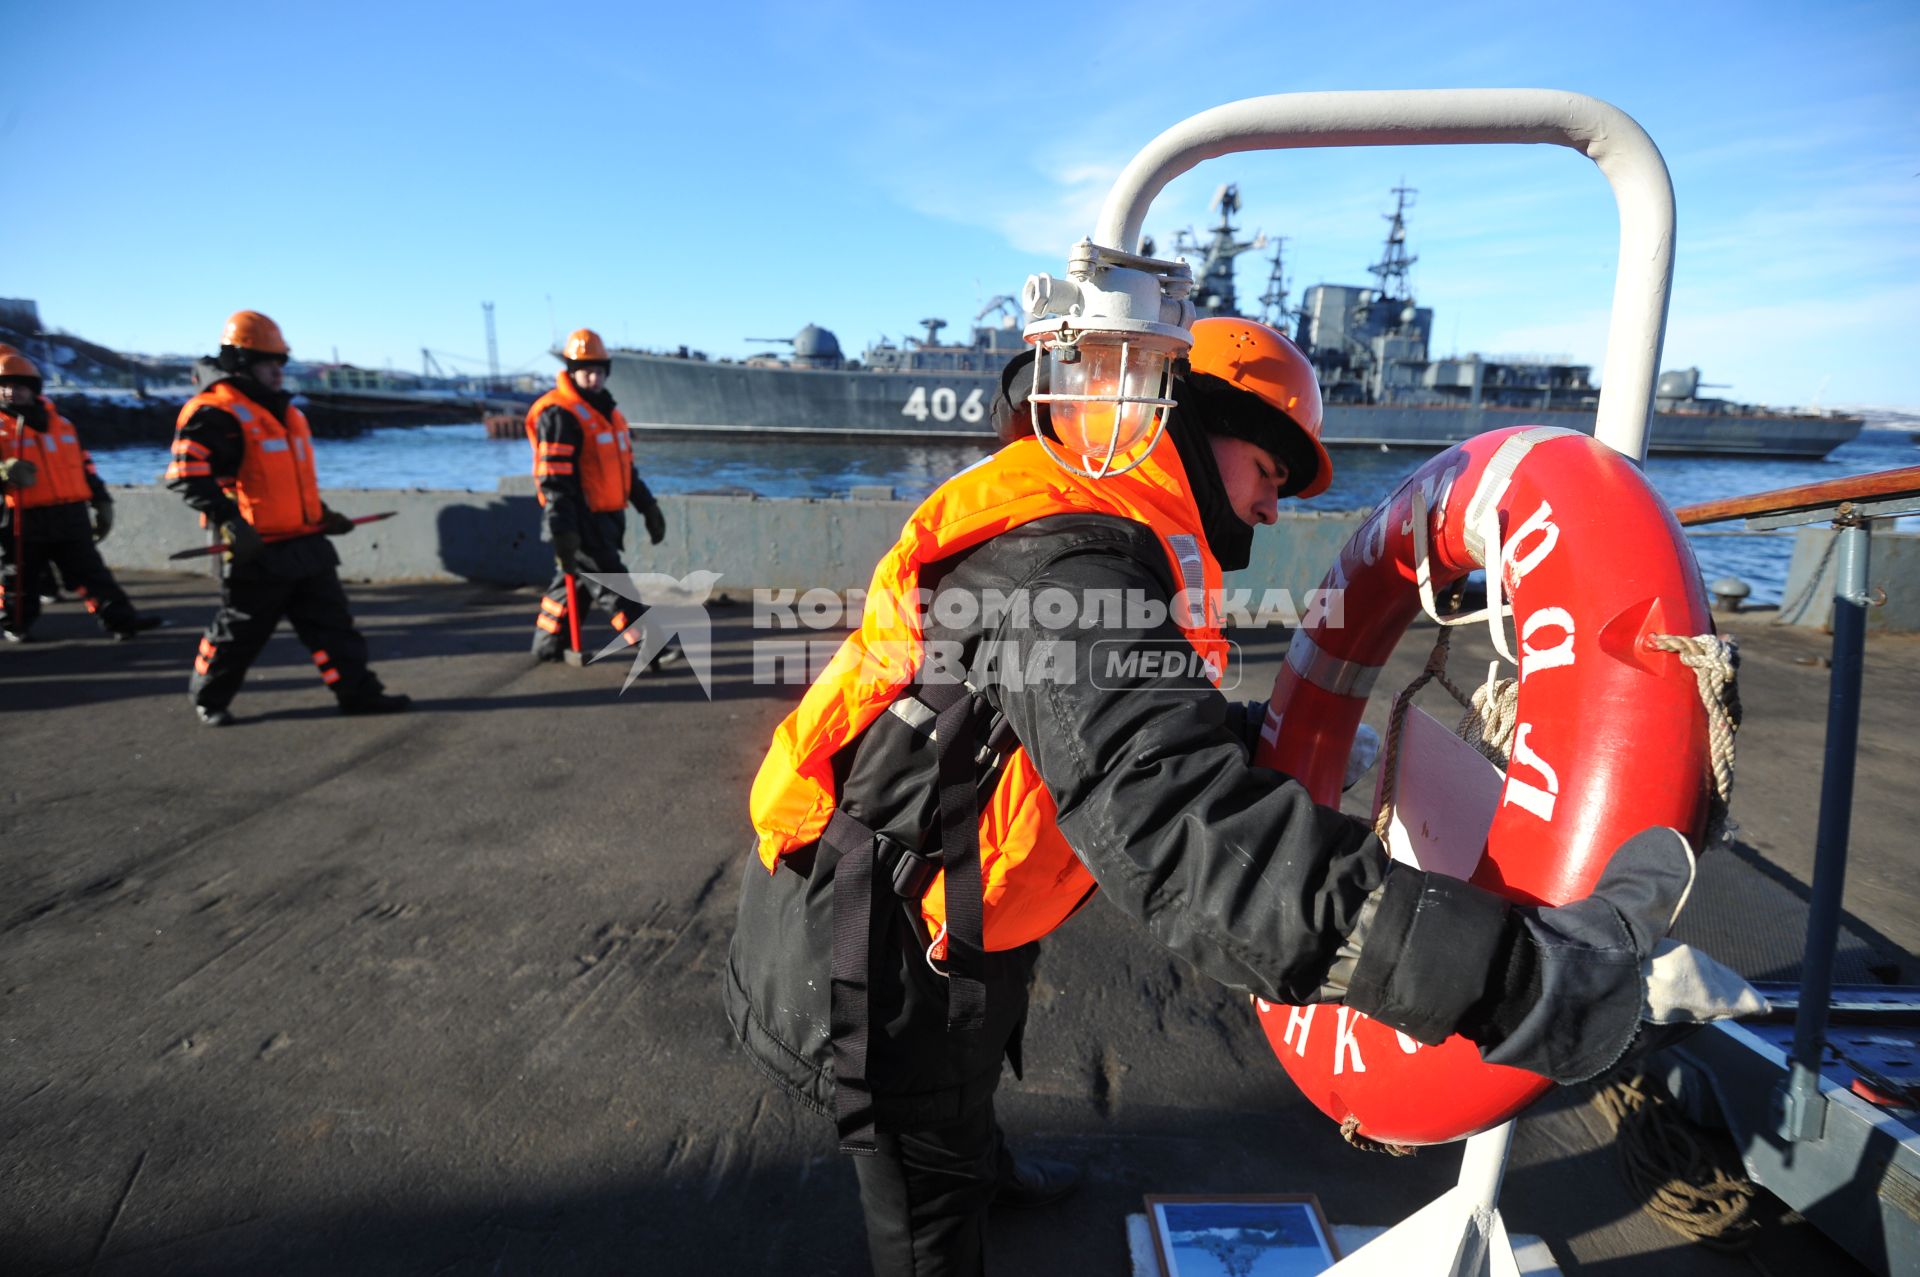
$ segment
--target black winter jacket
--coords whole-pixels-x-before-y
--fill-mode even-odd
[[[962,643],[972,669],[1026,667],[1038,651],[1073,674],[1023,684],[987,678],[987,699],[1009,722],[1057,804],[1059,827],[1111,903],[1141,922],[1157,941],[1217,981],[1277,1001],[1345,1000],[1424,1040],[1438,1041],[1459,1026],[1491,980],[1502,936],[1498,903],[1389,863],[1382,845],[1361,822],[1314,804],[1298,782],[1250,763],[1247,726],[1203,674],[1179,672],[1115,680],[1114,652],[1191,650],[1173,622],[1138,628],[1108,623],[1084,632],[1049,630],[1014,615],[993,630],[947,631],[930,619],[927,638]],[[873,944],[869,1072],[881,1126],[901,1129],[948,1120],[993,1093],[1004,1054],[1017,1068],[1035,946],[997,955],[988,990],[988,1027],[978,1034],[946,1031],[944,982],[927,968],[913,910],[902,906],[881,920]],[[725,1000],[736,1032],[757,1063],[802,1100],[825,1112],[832,1098],[827,989],[834,851],[823,847],[785,859],[772,875],[749,863],[726,979]],[[1177,590],[1163,547],[1150,529],[1114,516],[1072,514],[1037,520],[925,570],[922,583],[934,590],[1133,591],[1166,605]],[[912,846],[938,821],[932,750],[923,737],[895,715],[883,715],[838,761],[841,801],[847,813]],[[996,643],[1012,663],[984,659]]]

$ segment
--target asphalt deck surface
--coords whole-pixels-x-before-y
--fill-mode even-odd
[[[172,619],[174,628],[109,645],[71,601],[51,608],[33,642],[0,655],[0,1268],[10,1273],[861,1273],[865,1249],[852,1176],[824,1124],[767,1087],[733,1044],[717,993],[747,848],[745,796],[767,738],[800,689],[754,686],[749,607],[716,610],[716,697],[710,702],[683,664],[619,692],[624,667],[534,666],[526,655],[536,593],[458,584],[349,587],[381,675],[416,702],[403,718],[340,718],[297,642],[283,628],[250,676],[229,729],[198,727],[183,693],[196,639],[215,601],[209,578],[128,574],[137,602]],[[1194,976],[1113,910],[1095,904],[1048,943],[1027,1040],[1028,1078],[1002,1087],[1000,1117],[1019,1146],[1086,1165],[1088,1185],[1061,1207],[992,1220],[995,1272],[1128,1273],[1125,1219],[1148,1193],[1313,1192],[1336,1224],[1392,1224],[1452,1185],[1459,1158],[1451,1147],[1396,1160],[1354,1150],[1295,1093],[1241,998]],[[1740,617],[1746,714],[1735,808],[1742,844],[1707,861],[1683,930],[1754,978],[1793,976],[1810,873],[1826,696],[1825,637]],[[1556,1092],[1521,1119],[1502,1204],[1510,1231],[1544,1236],[1566,1273],[1852,1272],[1844,1254],[1772,1202],[1759,1245],[1726,1255],[1666,1231],[1625,1188],[1587,1087]],[[1920,640],[1876,637],[1871,643],[1840,978],[1920,981],[1920,885],[1911,871],[1920,753],[1908,721],[1920,699]],[[1270,687],[1285,635],[1246,634],[1248,696]],[[1415,630],[1379,687],[1370,722],[1424,659],[1432,631]],[[1484,638],[1467,635],[1454,668],[1485,670]]]

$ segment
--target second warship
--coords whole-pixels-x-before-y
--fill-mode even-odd
[[[857,360],[847,358],[831,330],[809,323],[789,340],[790,353],[726,361],[682,348],[672,353],[614,350],[610,388],[637,434],[979,442],[993,435],[988,412],[1001,367],[1023,347],[1018,307],[1010,296],[998,296],[975,315],[967,343],[942,341],[943,319],[922,319],[923,336],[871,344]],[[1273,244],[1269,282],[1254,315],[1292,335],[1317,366],[1326,401],[1325,440],[1329,446],[1440,449],[1505,424],[1542,424],[1592,432],[1598,395],[1590,366],[1547,359],[1429,356],[1434,311],[1412,298],[1405,214],[1414,191],[1399,186],[1381,261],[1371,266],[1372,286],[1318,284],[1305,289],[1299,307],[1289,307],[1279,240]],[[1649,446],[1652,453],[1818,459],[1859,434],[1862,419],[1840,413],[1781,411],[1705,397],[1698,367],[1661,373]],[[1200,315],[1240,315],[1233,269],[1238,256],[1267,246],[1263,237],[1243,241],[1232,219],[1240,208],[1236,186],[1226,185],[1211,202],[1220,219],[1205,242],[1185,230],[1177,236],[1174,253],[1198,261],[1194,300]]]

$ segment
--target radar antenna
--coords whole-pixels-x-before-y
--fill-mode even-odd
[[[1260,233],[1251,241],[1239,241],[1231,218],[1241,207],[1236,184],[1224,184],[1216,191],[1208,207],[1220,212],[1220,222],[1211,229],[1211,237],[1203,247],[1189,228],[1176,232],[1174,251],[1176,255],[1201,257],[1203,263],[1195,269],[1194,304],[1200,317],[1238,315],[1233,263],[1240,254],[1264,247],[1267,238]]]
[[[923,348],[938,346],[938,332],[948,325],[944,319],[936,318],[926,318],[918,322],[926,329],[925,337],[919,342]]]
[[[1012,328],[1018,325],[1021,316],[1018,304],[1014,298],[1008,295],[998,295],[988,301],[974,317],[975,325],[998,313],[1002,327]]]

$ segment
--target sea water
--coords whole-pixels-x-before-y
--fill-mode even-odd
[[[923,497],[946,478],[986,454],[987,445],[649,439],[636,440],[638,469],[653,491],[665,493],[750,493],[766,497],[844,497],[854,486],[889,486],[903,500]],[[492,439],[478,424],[373,429],[355,438],[319,440],[315,454],[323,488],[425,488],[494,492],[501,476],[527,474],[531,456],[525,439]],[[1869,418],[1869,428],[1822,460],[1652,457],[1645,466],[1648,477],[1669,503],[1678,506],[1920,463],[1910,423]],[[1776,603],[1781,599],[1791,552],[1792,532],[1752,534],[1700,530],[1689,534],[1705,578],[1733,575],[1750,583],[1753,603]],[[1375,505],[1432,454],[1422,451],[1337,448],[1332,488],[1310,501],[1287,503],[1294,508],[1324,511],[1364,509]],[[110,483],[155,483],[168,462],[165,445],[123,447],[94,454],[99,473]]]

